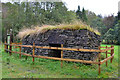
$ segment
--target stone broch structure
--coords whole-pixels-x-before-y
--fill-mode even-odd
[[[28,35],[22,39],[22,43],[25,45],[33,45],[33,42],[35,42],[35,45],[40,46],[46,46],[57,47],[61,47],[61,44],[63,44],[63,47],[68,48],[74,48],[91,49],[98,49],[98,48],[100,45],[101,39],[100,41],[100,36],[95,33],[90,31],[86,29],[73,30],[57,29],[51,29],[53,30],[49,30],[43,33],[36,34],[32,35],[33,36]],[[63,57],[66,58],[74,59],[89,60],[95,60],[97,56],[98,53],[94,52],[86,52],[74,51],[70,51],[64,50],[63,53]],[[56,50],[40,49],[36,48],[35,51],[35,55],[49,56],[56,57],[61,57],[61,52],[60,50]],[[22,49],[27,53],[32,53],[32,48],[27,48],[23,47]]]

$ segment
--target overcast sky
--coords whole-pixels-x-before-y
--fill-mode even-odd
[[[118,9],[118,3],[120,0],[61,0],[66,3],[67,8],[70,10],[75,10],[76,11],[78,7],[79,4],[82,11],[83,6],[86,10],[88,10],[94,12],[98,15],[99,14],[101,14],[103,16],[111,15],[112,14],[117,15]],[[0,0],[3,2],[14,1],[12,0]],[[34,1],[36,0],[27,0],[30,1]],[[16,1],[20,1],[18,0],[13,0]],[[52,1],[56,1],[58,0],[54,0]],[[42,0],[43,2],[45,0]],[[39,0],[36,1],[41,1]],[[23,0],[19,0],[21,1]],[[46,0],[48,1],[50,0]],[[119,6],[120,8],[120,5]]]
[[[86,9],[96,13],[97,14],[102,14],[103,16],[110,15],[114,13],[114,15],[117,15],[118,9],[118,3],[120,0],[61,0],[67,3],[66,4],[70,11],[71,10],[77,10],[79,4],[82,11],[83,6],[85,9]]]

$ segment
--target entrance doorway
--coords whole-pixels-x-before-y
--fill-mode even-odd
[[[61,58],[61,50],[50,49],[48,54],[50,55],[48,56],[55,57]],[[49,46],[52,47],[61,47],[61,44],[51,44],[50,42]]]

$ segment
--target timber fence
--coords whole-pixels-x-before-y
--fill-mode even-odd
[[[19,54],[19,58],[21,58],[21,55],[29,56],[33,58],[32,61],[34,62],[35,61],[34,58],[42,58],[47,59],[60,60],[61,62],[61,67],[63,67],[63,61],[79,62],[84,63],[97,64],[98,66],[98,72],[100,75],[101,71],[101,64],[105,63],[106,61],[106,66],[108,66],[107,60],[108,61],[110,59],[111,64],[114,56],[114,46],[109,47],[105,46],[107,47],[101,47],[100,45],[99,49],[83,49],[69,48],[64,48],[62,43],[61,46],[62,47],[57,47],[43,46],[36,46],[34,42],[33,45],[22,45],[22,43],[11,43],[9,44],[5,42],[4,44],[5,46],[4,45],[5,49],[4,48],[5,52],[9,52],[10,56],[13,54],[11,53],[15,53]],[[86,52],[98,52],[99,53],[97,59],[98,57],[98,61],[85,60],[71,59],[63,58],[63,50],[79,51]],[[61,50],[61,58],[54,57],[50,57],[46,56],[35,55],[35,48],[46,49],[47,49]],[[32,56],[31,54],[23,53],[22,51],[22,47],[28,47],[33,48]],[[105,53],[106,54],[106,58],[102,60],[101,59],[101,53]],[[19,51],[13,51],[12,49],[14,45],[16,47],[14,48],[19,48]],[[108,57],[108,54],[110,54],[110,57]],[[9,49],[8,47],[9,45]]]

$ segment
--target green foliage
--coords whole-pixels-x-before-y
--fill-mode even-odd
[[[104,17],[104,18],[100,15],[96,16],[96,14],[95,13],[90,11],[86,11],[88,22],[87,20],[87,24],[88,24],[92,27],[98,30],[101,34],[101,38],[104,42],[102,43],[113,44],[120,44],[119,40],[119,36],[120,32],[119,34],[120,27],[119,29],[120,24],[119,26],[119,19],[118,21],[119,12],[117,16],[112,15]]]
[[[114,29],[112,29],[110,28],[105,34],[104,36],[106,37],[103,39],[108,40],[106,41],[112,43],[112,41],[113,41],[115,36],[114,35]]]
[[[109,42],[110,44],[111,42],[116,44],[120,44],[119,40],[120,40],[118,36],[119,36],[119,21],[120,13],[119,11],[117,16],[112,15],[103,17],[100,15],[97,16],[95,13],[84,9],[80,10],[80,6],[78,6],[78,10],[76,12],[74,11],[69,11],[63,2],[20,2],[16,2],[12,3],[8,2],[9,3],[2,3],[2,23],[2,29],[0,29],[2,32],[2,40],[4,41],[6,37],[7,31],[8,29],[8,33],[11,28],[13,29],[14,37],[15,40],[13,41],[17,41],[16,35],[17,35],[19,31],[25,27],[30,28],[32,25],[37,26],[35,25],[40,25],[40,26],[45,24],[46,25],[50,25],[67,24],[65,23],[69,24],[74,23],[76,21],[82,21],[87,24],[91,26],[93,28],[98,29],[98,30],[101,34],[101,38],[104,40],[108,41],[109,38],[110,40],[113,35],[112,41],[111,39]],[[111,34],[111,29],[114,29],[114,34]],[[115,32],[117,31],[118,33]]]
[[[114,26],[115,17],[113,15],[109,15],[111,16],[104,17],[103,22],[107,29],[108,30],[111,28],[115,27]]]
[[[111,28],[108,30],[104,36],[106,38],[103,38],[107,41],[105,42],[108,43],[120,44],[120,38],[119,33],[120,35],[120,23],[119,23],[115,25],[113,29]],[[118,22],[119,22],[119,21],[118,20]]]
[[[95,13],[88,10],[86,10],[87,22],[90,26],[91,25],[93,20],[97,18],[97,17]],[[94,26],[95,25],[91,26],[94,27]]]
[[[82,18],[82,12],[80,10],[80,6],[78,6],[78,10],[76,12],[77,18],[80,19]]]
[[[92,22],[91,25],[92,27],[98,29],[99,31],[99,33],[100,31],[102,35],[106,33],[106,28],[102,21],[102,19],[98,17],[97,17],[90,22]]]
[[[85,9],[83,8],[81,12],[80,10],[80,6],[78,6],[78,10],[76,11],[76,15],[79,20],[80,18],[83,22],[87,22],[87,18]]]
[[[106,27],[103,22],[103,19],[101,15],[98,15],[98,16],[93,12],[87,10],[86,12],[87,18],[87,24],[88,24],[93,28],[98,30],[101,34],[101,39],[104,39],[104,36],[103,35],[107,32]]]
[[[76,20],[76,16],[74,11],[68,11],[67,8],[63,2],[20,2],[22,3],[18,2],[13,2],[15,3],[2,3],[3,9],[3,18],[2,16],[3,22],[3,40],[5,40],[4,38],[7,32],[7,30],[11,29],[12,27],[13,31],[15,37],[16,35],[19,31],[21,29],[25,26],[27,27],[31,27],[33,24],[34,26],[37,25],[50,24],[55,25],[63,23],[70,23],[75,20]]]
[[[82,10],[82,18],[83,22],[87,22],[86,12],[84,8]]]

